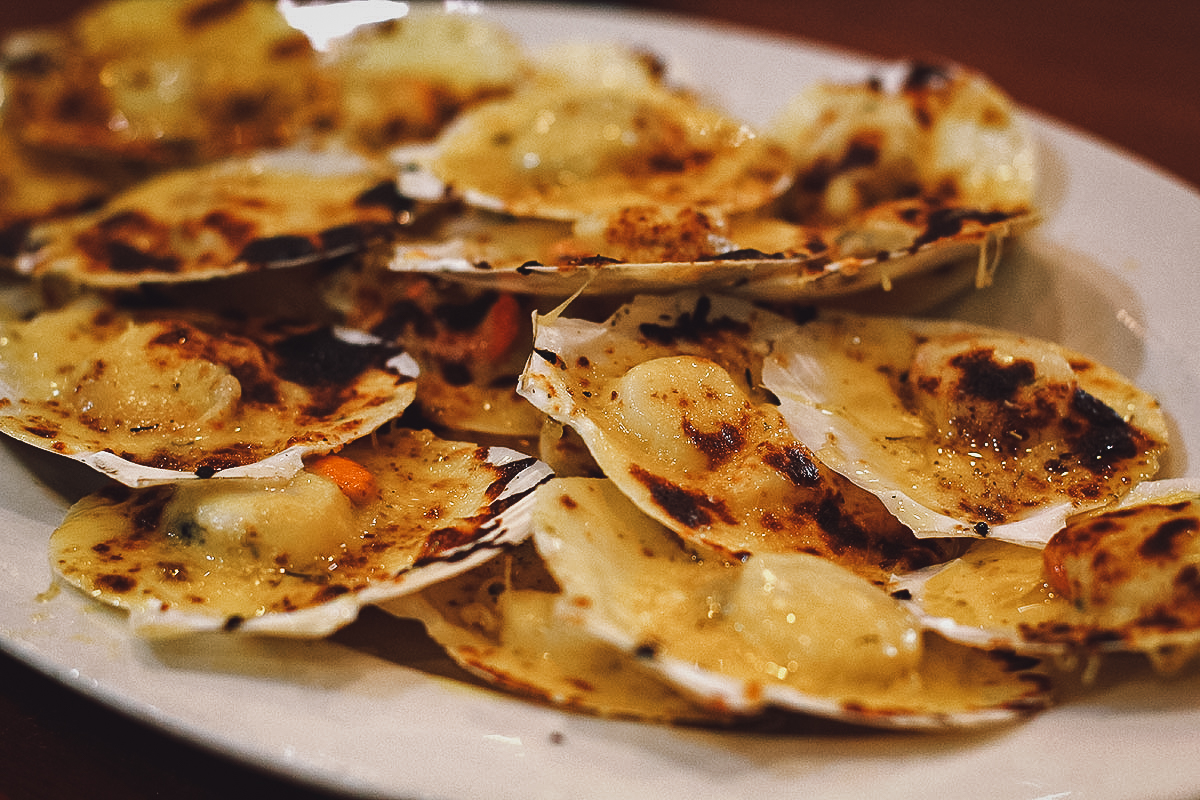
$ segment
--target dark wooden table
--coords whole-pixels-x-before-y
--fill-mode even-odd
[[[1200,59],[1195,49],[1200,36],[1200,3],[1159,0],[1131,4],[1125,0],[896,0],[887,3],[870,0],[650,0],[641,6],[690,13],[771,32],[830,43],[885,57],[934,56],[956,60],[989,74],[1021,103],[1102,138],[1196,186],[1200,186]],[[35,798],[115,799],[241,797],[315,799],[324,796],[259,773],[151,730],[72,692],[6,656],[0,655],[0,800]],[[59,20],[81,5],[80,0],[41,0],[6,4],[0,15],[0,31]]]

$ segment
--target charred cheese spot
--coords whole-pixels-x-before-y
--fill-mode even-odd
[[[680,262],[699,261],[730,250],[735,246],[727,237],[727,226],[719,215],[692,208],[671,209],[654,206],[625,207],[609,215],[594,215],[575,221],[572,231],[572,239],[563,244],[579,253],[602,253],[611,258],[633,263]]]
[[[709,497],[703,493],[683,488],[651,473],[635,464],[630,467],[630,472],[648,491],[654,503],[672,519],[690,529],[706,528],[719,520],[734,525],[736,522],[723,502]]]
[[[712,306],[711,297],[702,293],[697,298],[692,308],[675,316],[669,325],[656,322],[643,322],[638,325],[638,333],[649,341],[659,345],[670,346],[679,343],[696,343],[708,341],[721,334],[746,336],[750,331],[749,325],[727,316],[710,317]]]
[[[1013,457],[1054,432],[1056,422],[1068,415],[1077,383],[1073,370],[1058,352],[1011,340],[972,339],[965,341],[929,341],[917,346],[903,391],[910,392],[913,404],[951,449],[962,451],[982,449]]]

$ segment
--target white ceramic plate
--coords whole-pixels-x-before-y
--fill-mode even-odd
[[[970,735],[896,735],[805,725],[768,735],[687,730],[592,719],[526,703],[438,673],[451,673],[427,644],[410,645],[413,628],[375,614],[328,641],[308,643],[213,639],[172,648],[132,640],[119,617],[64,591],[39,600],[50,584],[45,542],[75,493],[79,475],[51,457],[6,444],[0,457],[0,647],[52,676],[136,717],[245,761],[325,787],[377,796],[431,799],[634,798],[826,797],[1121,798],[1196,797],[1200,789],[1200,669],[1173,680],[1158,680],[1135,665],[1112,665],[1101,672],[1098,686],[1023,724]],[[1176,443],[1167,474],[1200,475],[1200,290],[1193,281],[1200,252],[1200,195],[1103,145],[1045,120],[1032,119],[1044,150],[1046,225],[1009,256],[996,286],[954,306],[951,313],[1060,340],[1129,374],[1161,398],[1174,423]],[[540,6],[484,8],[534,44],[562,38],[616,39],[653,47],[681,80],[708,90],[734,112],[755,122],[767,119],[798,85],[819,78],[863,75],[864,62],[830,51],[652,16]]]

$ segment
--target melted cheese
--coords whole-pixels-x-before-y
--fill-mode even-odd
[[[654,206],[626,207],[610,215],[598,215],[577,220],[573,226],[572,237],[557,244],[559,259],[584,258],[592,254],[603,254],[608,258],[635,263],[662,263],[697,261],[735,250],[737,246],[726,236],[725,223],[720,215],[702,212],[692,208],[674,208]]]
[[[874,91],[865,86],[818,84],[793,97],[767,129],[768,134],[788,147],[800,168],[801,180],[789,194],[788,200],[795,206],[794,216],[805,221],[842,220],[882,200],[894,198],[919,181],[920,160],[924,157],[923,132],[906,98]]]
[[[1024,626],[1031,626],[1071,617],[1070,605],[1064,597],[1053,589],[1044,570],[1041,550],[999,541],[984,541],[973,545],[968,553],[941,569],[923,585],[918,602],[923,612],[931,616],[952,619],[960,625],[979,628],[985,631],[1019,631]]]

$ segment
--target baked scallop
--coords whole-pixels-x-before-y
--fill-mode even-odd
[[[390,614],[421,620],[429,634],[455,663],[485,682],[512,693],[582,713],[648,722],[683,724],[724,724],[742,717],[716,703],[706,703],[676,688],[637,658],[586,629],[577,621],[555,612],[563,594],[529,541],[467,572],[382,604]]]
[[[1200,488],[1192,479],[1173,479],[1141,483],[1116,506],[1078,515],[1051,537],[1042,549],[989,540],[978,542],[959,558],[939,567],[897,579],[892,590],[905,597],[927,626],[955,640],[1034,653],[1072,654],[1143,653],[1164,673],[1180,668],[1200,652]]]
[[[923,634],[917,617],[879,587],[824,558],[806,553],[755,554],[731,564],[716,550],[684,542],[642,512],[613,484],[602,479],[555,479],[537,491],[534,538],[548,569],[563,590],[555,611],[638,660],[677,689],[711,705],[746,714],[777,708],[864,725],[911,729],[937,729],[971,727],[1019,719],[1046,704],[1048,683],[1033,659],[953,645],[932,634]]]
[[[392,238],[413,212],[413,203],[400,194],[392,177],[365,159],[341,153],[319,153],[298,149],[266,152],[160,173],[113,195],[96,210],[34,227],[17,266],[35,277],[55,276],[66,282],[104,288],[129,288],[151,284],[195,282],[262,270],[320,263],[363,253]]]
[[[755,192],[723,190],[719,198],[706,196],[703,181],[685,193],[658,190],[675,178],[653,170],[672,162],[651,148],[652,136],[624,136],[621,116],[604,97],[649,98],[664,93],[676,104],[691,102],[628,57],[618,79],[580,87],[581,77],[536,81],[501,104],[485,106],[465,117],[432,146],[408,152],[400,182],[409,193],[430,200],[457,198],[432,231],[399,244],[392,262],[393,269],[444,273],[453,279],[542,294],[664,292],[687,284],[778,302],[838,300],[936,273],[937,298],[990,282],[1004,241],[1036,225],[1033,146],[1010,100],[982,76],[961,69],[895,65],[887,75],[862,84],[819,84],[800,92],[776,120],[748,141],[765,153],[781,147],[793,163],[786,179]],[[695,162],[729,177],[737,162],[708,155]],[[676,159],[679,179],[687,177],[687,159]],[[608,184],[631,180],[633,191]],[[561,130],[572,125],[584,126],[583,134]],[[654,130],[648,123],[635,122],[630,128]],[[660,114],[664,127],[675,112]]]
[[[506,94],[524,77],[527,67],[524,49],[509,31],[474,14],[441,11],[417,11],[404,16],[362,26],[328,44],[323,65],[335,85],[338,109],[334,130],[351,147],[379,154],[400,144],[433,139],[461,111],[472,104]]]
[[[125,311],[87,297],[63,309],[43,312],[29,320],[5,322],[0,337],[0,374],[4,390],[0,405],[0,431],[27,443],[79,460],[131,486],[200,476],[285,476],[299,470],[302,456],[333,451],[400,415],[415,396],[416,365],[399,347],[363,334],[326,325],[272,320],[239,320],[206,313],[164,309]]]
[[[9,46],[20,54],[5,65],[5,117],[21,142],[41,149],[102,162],[114,160],[154,167],[190,164],[294,143],[320,125],[330,112],[329,90],[319,71],[318,55],[304,34],[291,26],[270,0],[111,0],[85,10],[56,31]]]
[[[543,465],[516,452],[439,439],[428,432],[394,428],[351,444],[336,455],[308,459],[304,469],[291,476],[191,481],[134,489],[117,484],[77,501],[50,540],[51,563],[59,579],[103,603],[127,611],[133,631],[142,636],[175,636],[209,631],[259,633],[306,637],[323,636],[352,621],[363,606],[408,593],[473,567],[528,536],[530,492],[549,474]]]
[[[902,572],[941,561],[947,554],[941,541],[920,541],[873,496],[825,465],[794,435],[759,383],[758,367],[777,341],[791,336],[796,324],[738,300],[683,292],[669,297],[642,297],[621,308],[603,323],[549,316],[537,321],[533,350],[518,391],[551,418],[577,432],[600,470],[647,514],[686,540],[701,542],[734,558],[755,554],[804,552],[824,556],[877,583],[892,571]]]
[[[763,365],[763,383],[779,399],[779,409],[794,433],[825,463],[879,498],[919,536],[982,536],[1043,545],[1073,514],[1115,502],[1140,482],[1155,476],[1169,437],[1165,417],[1156,400],[1113,370],[1080,353],[1047,341],[963,322],[822,312],[780,344]]]

